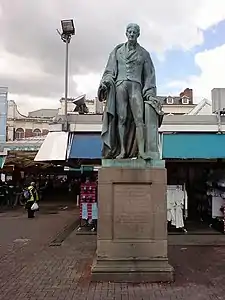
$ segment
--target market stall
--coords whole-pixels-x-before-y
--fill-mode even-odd
[[[169,232],[184,232],[190,234],[218,234],[225,233],[224,228],[225,183],[225,172],[223,168],[223,164],[218,162],[203,162],[168,162],[167,165],[168,183],[167,194],[167,204],[168,226]]]

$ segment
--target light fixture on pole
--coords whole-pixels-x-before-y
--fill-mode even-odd
[[[69,77],[68,70],[68,47],[70,42],[73,35],[75,35],[75,28],[74,23],[72,19],[68,19],[70,20],[63,20],[61,21],[62,33],[58,30],[57,31],[61,37],[62,40],[65,44],[66,42],[66,48],[65,67],[65,119],[64,130],[68,131],[68,75]]]

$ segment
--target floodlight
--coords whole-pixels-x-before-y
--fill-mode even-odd
[[[68,19],[70,20],[62,20],[61,22],[62,30],[64,35],[75,35],[75,30],[74,23],[72,19]]]

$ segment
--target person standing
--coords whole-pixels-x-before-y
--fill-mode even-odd
[[[0,208],[4,208],[2,207],[5,205],[6,199],[5,201],[6,197],[6,192],[4,184],[1,179],[0,177]]]
[[[34,218],[35,210],[33,210],[31,209],[33,204],[36,202],[40,201],[39,200],[38,192],[37,191],[35,182],[32,182],[28,188],[27,190],[28,194],[27,200],[26,203],[26,207],[28,214],[28,218]]]

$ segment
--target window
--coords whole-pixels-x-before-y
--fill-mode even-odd
[[[41,136],[41,130],[39,129],[35,129],[33,132],[33,136],[37,136],[35,137],[40,136]]]
[[[173,104],[174,102],[173,98],[169,96],[167,99],[167,104]]]
[[[24,129],[22,128],[17,128],[15,132],[15,139],[20,140],[18,139],[23,139],[25,136]]]
[[[7,125],[6,127],[6,140],[8,141],[9,140],[8,127]]]
[[[187,96],[183,96],[185,97],[182,97],[182,104],[189,104],[189,98]]]

